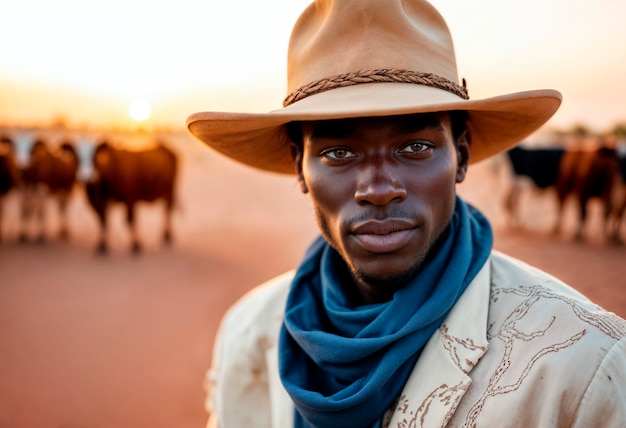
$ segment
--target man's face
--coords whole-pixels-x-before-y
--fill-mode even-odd
[[[302,190],[311,196],[318,223],[324,237],[346,262],[361,298],[364,302],[384,300],[416,274],[430,250],[445,230],[453,214],[455,204],[456,184],[464,180],[469,156],[469,142],[464,132],[455,146],[449,113],[436,113],[372,118],[363,118],[308,122],[303,123],[303,153],[296,152],[295,160],[299,173],[298,177]]]

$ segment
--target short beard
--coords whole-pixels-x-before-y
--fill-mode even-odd
[[[403,287],[412,281],[416,276],[420,270],[427,255],[421,255],[416,261],[411,268],[406,271],[394,275],[384,276],[376,276],[370,275],[357,269],[344,260],[350,271],[353,277],[357,278],[362,282],[376,289],[378,288],[389,291],[390,290],[397,290]]]
[[[379,288],[387,290],[397,290],[403,287],[412,281],[417,275],[424,264],[435,255],[448,235],[450,227],[448,223],[425,253],[417,255],[415,262],[410,269],[395,275],[383,276],[373,276],[360,271],[341,255],[339,249],[335,247],[332,240],[327,221],[319,212],[316,207],[315,211],[317,223],[326,242],[333,247],[340,256],[347,269],[346,273],[365,284],[369,285],[373,288]]]

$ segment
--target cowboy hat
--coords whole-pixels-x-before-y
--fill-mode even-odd
[[[467,111],[472,144],[470,160],[474,163],[509,148],[538,129],[556,112],[561,102],[561,94],[554,90],[536,90],[515,93],[478,100],[470,100],[464,83],[459,85],[453,41],[447,25],[433,6],[423,0],[317,0],[304,11],[293,28],[288,51],[288,92],[283,108],[266,113],[202,112],[192,114],[186,121],[191,134],[214,149],[235,160],[260,169],[282,173],[295,173],[286,124],[290,122],[462,110]]]

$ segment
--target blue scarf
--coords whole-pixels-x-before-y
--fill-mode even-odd
[[[487,260],[493,241],[492,231],[486,217],[457,197],[455,210],[446,238],[411,282],[396,292],[391,300],[385,303],[352,306],[342,289],[339,271],[346,268],[338,253],[321,238],[317,239],[308,250],[295,275],[287,301],[284,321],[279,342],[279,368],[281,380],[295,404],[295,427],[372,427],[378,425],[383,415],[401,392],[425,344],[444,320],[463,292]]]

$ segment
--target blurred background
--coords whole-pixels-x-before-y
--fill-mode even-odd
[[[226,308],[250,288],[296,265],[317,231],[310,205],[293,178],[252,170],[213,153],[185,132],[185,118],[198,111],[266,112],[280,107],[286,91],[286,52],[291,27],[309,0],[113,0],[7,1],[0,3],[0,357],[0,427],[197,427],[206,424],[203,376],[210,363],[215,330]],[[494,225],[497,248],[558,276],[609,310],[626,317],[626,232],[623,219],[626,188],[623,145],[626,135],[626,60],[621,43],[626,39],[626,3],[610,0],[530,0],[520,3],[491,0],[432,0],[449,24],[455,42],[459,74],[466,79],[472,99],[531,89],[554,88],[563,92],[563,106],[542,129],[520,145],[526,150],[504,154],[473,166],[458,192],[484,212]],[[126,205],[119,202],[104,210],[104,202],[117,191],[133,208],[133,228],[129,227]],[[103,231],[100,218],[106,213],[108,227]]]

